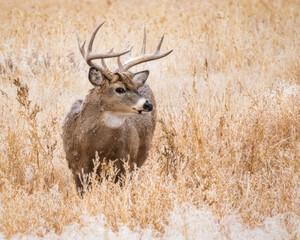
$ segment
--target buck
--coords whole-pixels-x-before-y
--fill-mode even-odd
[[[144,36],[141,56],[130,59],[122,65],[121,61],[119,57],[131,51],[116,53],[112,50],[106,53],[93,53],[92,49],[94,40],[98,31],[104,23],[104,21],[93,31],[87,46],[87,51],[85,51],[85,40],[83,44],[77,34],[78,45],[81,53],[86,62],[90,67],[88,77],[90,83],[94,86],[84,100],[78,100],[74,102],[69,112],[66,116],[63,125],[63,143],[69,167],[72,170],[77,188],[81,188],[82,184],[80,175],[91,173],[94,167],[93,160],[97,151],[101,162],[106,161],[113,161],[118,170],[117,179],[124,173],[124,160],[128,162],[130,172],[136,167],[141,167],[148,156],[154,131],[156,124],[156,103],[152,91],[146,81],[149,75],[149,70],[133,73],[128,70],[136,65],[146,62],[162,58],[170,54],[172,50],[165,52],[160,51],[164,36],[162,37],[154,54],[146,54],[146,33],[144,30]],[[118,69],[110,72],[105,63],[104,59],[117,57]],[[101,60],[102,67],[93,61],[97,59]],[[101,166],[97,171],[101,171]]]

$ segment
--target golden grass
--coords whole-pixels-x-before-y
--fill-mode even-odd
[[[109,225],[116,231],[119,223],[127,224],[131,229],[151,227],[156,230],[158,236],[163,233],[170,211],[176,206],[187,203],[199,208],[207,207],[220,219],[231,214],[236,214],[246,226],[256,227],[267,217],[282,214],[291,239],[296,238],[292,214],[300,215],[299,198],[300,178],[300,30],[299,1],[182,1],[91,1],[15,1],[1,1],[0,78],[0,113],[0,229],[8,238],[18,233],[44,235],[51,230],[61,234],[65,226],[76,222],[83,224],[81,216],[104,214]],[[100,184],[94,181],[92,189],[81,198],[76,194],[73,179],[65,161],[61,137],[61,122],[74,100],[85,96],[91,87],[86,78],[88,68],[82,59],[78,50],[75,35],[76,31],[85,39],[101,20],[107,20],[95,43],[95,49],[107,50],[114,46],[116,51],[127,49],[133,45],[135,54],[139,52],[144,24],[148,33],[148,51],[153,50],[160,36],[166,33],[163,49],[174,49],[173,53],[163,60],[146,64],[136,69],[149,69],[151,73],[149,81],[158,102],[159,120],[150,157],[142,168],[124,179],[123,188],[107,179]],[[113,59],[110,64],[113,69],[116,63]]]

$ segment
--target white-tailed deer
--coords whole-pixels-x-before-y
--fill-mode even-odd
[[[86,174],[93,171],[93,160],[97,151],[101,161],[114,161],[119,170],[118,176],[124,173],[123,160],[129,161],[130,171],[136,166],[140,168],[148,156],[156,123],[156,103],[152,92],[149,86],[145,83],[149,74],[149,70],[133,73],[128,70],[135,65],[167,56],[172,50],[162,53],[160,50],[163,39],[162,37],[154,54],[145,54],[146,38],[146,32],[144,32],[144,36],[142,52],[141,56],[129,60],[123,66],[119,57],[129,52],[114,53],[112,50],[107,53],[93,53],[92,48],[94,39],[97,32],[104,22],[93,31],[87,47],[87,51],[85,51],[85,41],[83,44],[77,35],[78,44],[81,54],[90,67],[88,78],[91,83],[94,87],[86,97],[85,100],[77,100],[72,106],[63,123],[63,142],[69,167],[72,171],[78,188],[83,187],[79,177],[82,172]],[[117,57],[119,68],[113,72],[109,71],[104,61],[105,58],[112,58]],[[102,66],[100,66],[93,61],[100,58]]]

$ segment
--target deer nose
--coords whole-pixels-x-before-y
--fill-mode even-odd
[[[149,111],[149,112],[153,110],[153,105],[147,100],[144,104],[143,106],[144,110]]]

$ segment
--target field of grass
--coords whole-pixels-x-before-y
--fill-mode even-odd
[[[247,0],[235,1],[178,1],[156,0],[150,1],[128,0],[124,1],[70,0],[24,1],[0,1],[0,144],[0,235],[4,238],[25,238],[73,239],[92,238],[148,239],[152,238],[171,239],[243,239],[247,238],[300,239],[300,2],[296,0],[280,1]],[[162,50],[175,49],[170,55],[163,59],[141,65],[132,70],[150,69],[149,83],[154,92],[158,106],[158,122],[150,155],[144,166],[129,176],[125,176],[123,188],[106,178],[100,185],[92,175],[92,189],[81,198],[77,195],[73,179],[64,157],[61,135],[62,120],[73,102],[79,98],[83,99],[92,87],[87,78],[88,67],[82,58],[77,46],[76,32],[85,40],[94,28],[103,20],[107,20],[95,40],[95,51],[105,51],[114,47],[116,51],[126,50],[133,46],[132,56],[140,53],[144,24],[147,29],[147,52],[153,52],[161,35],[166,33]],[[117,66],[115,58],[107,62],[112,70]],[[114,169],[108,168],[108,174],[112,177]]]

